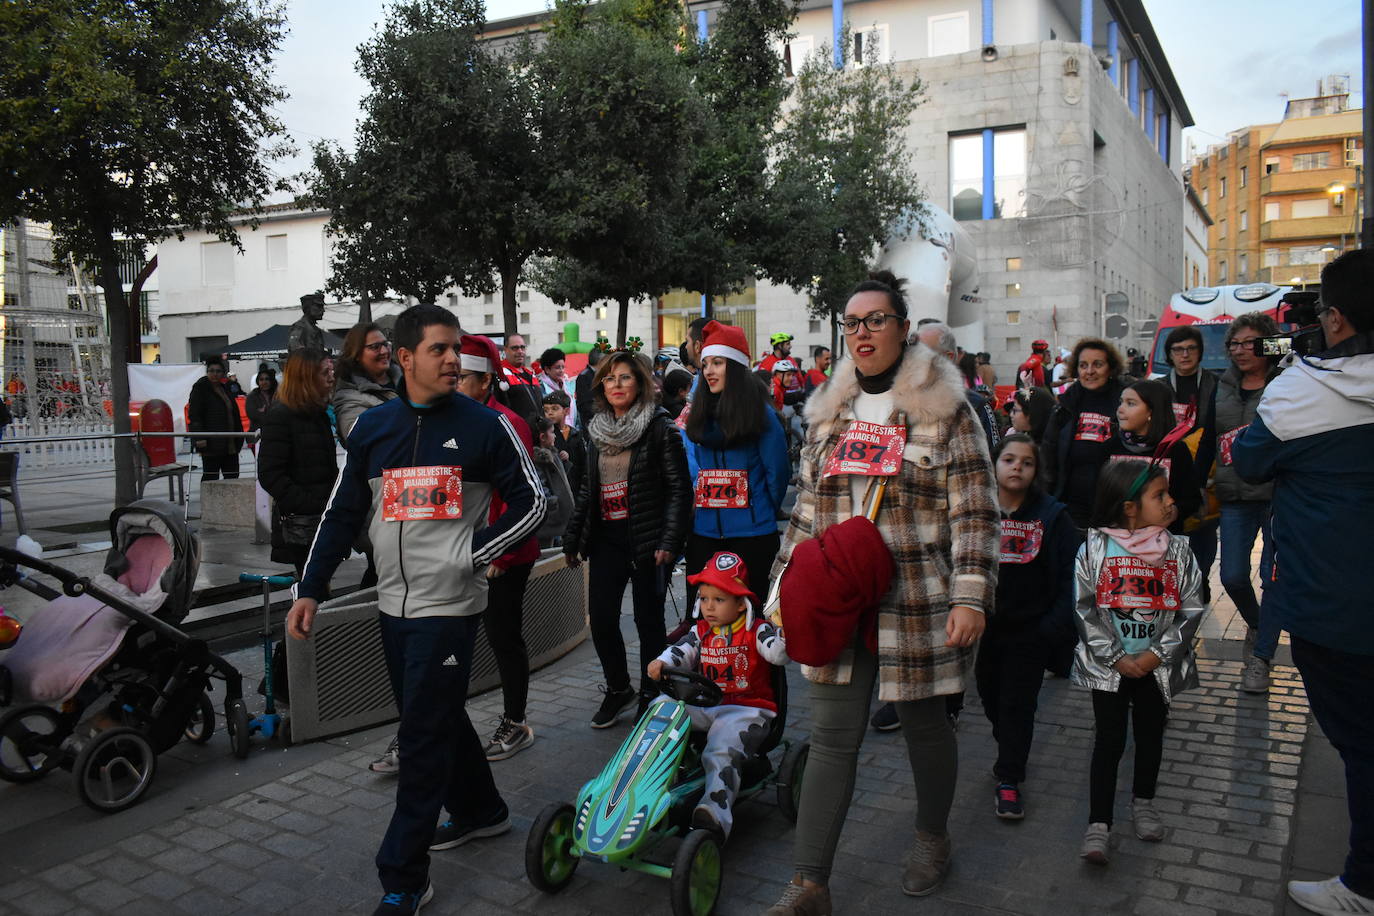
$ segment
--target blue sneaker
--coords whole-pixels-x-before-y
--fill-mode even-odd
[[[495,816],[481,823],[457,822],[451,819],[444,822],[437,827],[430,848],[433,852],[455,848],[475,839],[498,836],[509,831],[512,826],[508,807],[503,803]]]
[[[373,916],[402,916],[402,914],[415,914],[433,898],[434,892],[432,883],[427,882],[424,891],[419,893],[407,892],[386,893],[373,913]]]

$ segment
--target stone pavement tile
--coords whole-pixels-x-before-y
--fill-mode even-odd
[[[97,879],[97,874],[86,868],[71,864],[63,864],[47,870],[41,873],[39,877],[53,887],[64,890],[70,890]]]
[[[193,883],[167,872],[160,871],[151,873],[144,877],[132,883],[131,889],[140,895],[154,898],[165,901],[174,900],[191,891],[194,887]]]
[[[143,862],[135,860],[125,855],[117,854],[102,860],[93,866],[93,870],[110,880],[122,884],[126,884],[136,880],[150,873],[153,869]]]
[[[105,910],[118,908],[137,899],[139,895],[121,884],[104,878],[82,886],[71,892],[76,899],[98,910]]]

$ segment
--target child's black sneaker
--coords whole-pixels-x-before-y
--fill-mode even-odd
[[[627,687],[621,690],[613,690],[603,687],[604,696],[601,704],[590,723],[592,728],[607,728],[614,724],[618,718],[624,711],[637,702],[639,694],[631,687]]]
[[[896,708],[893,703],[883,703],[873,715],[870,721],[871,727],[880,732],[894,731],[901,727]]]
[[[998,785],[995,790],[996,806],[996,813],[999,818],[1010,820],[1019,820],[1024,818],[1024,804],[1017,785],[1005,782]]]
[[[433,840],[429,848],[434,851],[452,849],[475,839],[498,836],[509,831],[512,825],[508,808],[503,802],[496,815],[482,822],[459,822],[451,819],[444,822],[436,828]]]
[[[424,890],[418,893],[404,892],[398,892],[386,893],[373,913],[373,916],[408,916],[416,913],[433,898],[434,893],[432,884],[427,882]]]

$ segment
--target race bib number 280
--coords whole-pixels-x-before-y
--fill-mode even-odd
[[[419,467],[384,469],[382,487],[384,521],[413,521],[458,519],[462,514],[462,482],[461,467],[452,466]]]
[[[856,421],[842,436],[828,460],[822,476],[826,477],[840,475],[889,476],[896,474],[901,466],[906,440],[906,427],[885,425]]]

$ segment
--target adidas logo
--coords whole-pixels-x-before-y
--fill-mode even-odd
[[[444,442],[442,447],[456,450],[460,448],[453,437]]]
[[[458,662],[455,655],[451,655],[446,658],[442,664],[442,666],[448,667],[449,666],[457,666]]]

